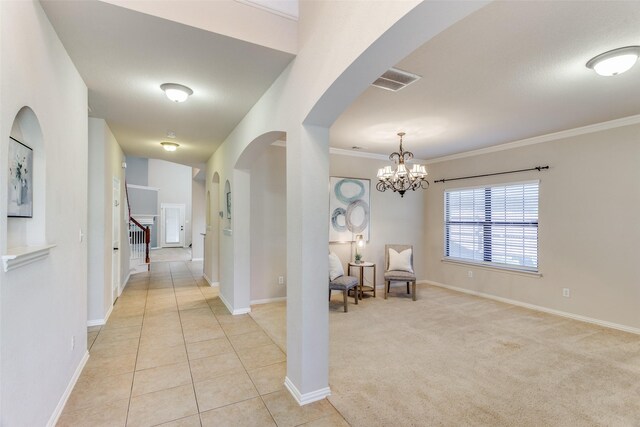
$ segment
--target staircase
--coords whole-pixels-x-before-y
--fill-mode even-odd
[[[130,268],[132,274],[149,271],[150,261],[150,257],[149,253],[150,247],[150,229],[148,225],[144,225],[133,217],[131,214],[128,190],[126,190],[127,204],[127,210],[129,214],[129,230],[130,260]],[[125,189],[127,189],[126,182],[125,184]]]

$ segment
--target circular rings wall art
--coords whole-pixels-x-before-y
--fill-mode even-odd
[[[330,242],[347,242],[355,240],[355,234],[363,234],[366,240],[369,240],[370,210],[370,181],[366,179],[331,177],[330,182],[331,191],[330,196]]]

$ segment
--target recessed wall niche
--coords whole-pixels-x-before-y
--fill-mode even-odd
[[[37,117],[31,108],[24,106],[17,114],[12,125],[10,136],[33,150],[32,178],[33,209],[31,218],[7,217],[7,249],[29,246],[40,246],[46,244],[45,215],[46,187],[46,163],[45,150],[42,131]],[[3,214],[6,215],[10,197],[12,197],[12,190],[8,188],[7,198]],[[9,165],[16,160],[9,158],[7,168],[0,169],[6,171],[8,177]],[[9,178],[8,187],[13,185]],[[9,143],[10,139],[4,143]]]

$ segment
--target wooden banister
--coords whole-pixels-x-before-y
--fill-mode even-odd
[[[125,190],[129,215],[129,222],[133,224],[142,230],[144,234],[145,252],[145,262],[149,270],[150,258],[150,229],[148,226],[144,226],[134,218],[131,215],[131,210],[128,192],[128,187],[125,179]]]
[[[135,218],[131,217],[130,216],[129,220],[131,224],[133,224],[141,230],[144,234],[145,252],[145,263],[150,264],[150,229],[148,226],[144,226],[138,222]]]

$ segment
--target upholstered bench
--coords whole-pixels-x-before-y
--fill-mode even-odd
[[[355,304],[358,304],[358,296],[357,287],[359,282],[356,277],[342,275],[329,282],[329,301],[331,298],[331,291],[334,290],[342,291],[344,296],[344,312],[348,311],[347,301],[348,295],[348,291],[353,289]]]

